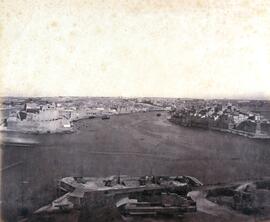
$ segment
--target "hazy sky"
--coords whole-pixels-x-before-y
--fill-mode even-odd
[[[218,98],[228,97],[237,98],[270,98],[270,1],[203,0],[199,1],[191,0],[151,0],[138,1],[134,0],[85,1],[79,0],[48,0],[44,1],[32,0],[2,0],[0,4],[0,53],[1,95],[42,96],[74,95],[83,96],[146,96]]]

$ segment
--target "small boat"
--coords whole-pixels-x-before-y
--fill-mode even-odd
[[[104,115],[101,117],[103,121],[104,120],[110,119],[110,116],[108,115]]]

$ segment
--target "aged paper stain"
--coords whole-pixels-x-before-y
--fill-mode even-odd
[[[270,67],[270,2],[263,0],[256,1],[244,0],[237,1],[181,0],[172,1],[158,0],[135,1],[121,0],[113,0],[105,1],[97,0],[87,1],[79,0],[41,1],[27,0],[11,1],[1,1],[0,27],[1,61],[1,95],[45,96],[50,95],[113,96],[154,96],[177,97],[198,97],[202,98],[215,97],[239,97],[270,98],[270,90],[268,86],[270,76],[267,72]]]

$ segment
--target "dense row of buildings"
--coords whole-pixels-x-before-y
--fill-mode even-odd
[[[213,104],[211,105],[206,105],[203,107],[197,108],[193,107],[189,108],[175,109],[171,112],[171,121],[184,126],[195,127],[225,131],[233,133],[251,137],[266,138],[270,137],[270,122],[259,114],[242,110],[237,107],[230,104],[225,105],[219,104]]]
[[[180,99],[178,98],[125,98],[119,97],[115,98],[105,97],[100,98],[96,97],[49,97],[47,98],[9,98],[2,102],[0,128],[6,125],[10,129],[46,132],[53,132],[72,131],[72,122],[82,119],[89,118],[140,112],[159,111],[167,111],[171,112],[171,121],[186,126],[193,126],[228,131],[239,134],[243,133],[248,136],[268,137],[270,133],[269,121],[263,118],[259,113],[269,116],[270,106],[269,101],[239,101],[233,100],[229,102],[225,100]]]
[[[68,132],[73,132],[72,122],[82,119],[98,117],[107,117],[111,115],[126,114],[138,112],[145,112],[163,110],[163,108],[155,105],[128,99],[119,99],[111,98],[86,100],[82,99],[51,102],[42,100],[36,101],[30,100],[23,104],[19,100],[19,104],[13,102],[12,104],[6,104],[6,109],[3,108],[0,125],[0,129],[6,131],[15,131],[35,133],[45,133]]]

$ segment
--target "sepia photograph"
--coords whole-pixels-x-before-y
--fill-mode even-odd
[[[270,1],[265,0],[56,0],[0,0],[0,222],[270,222]]]

